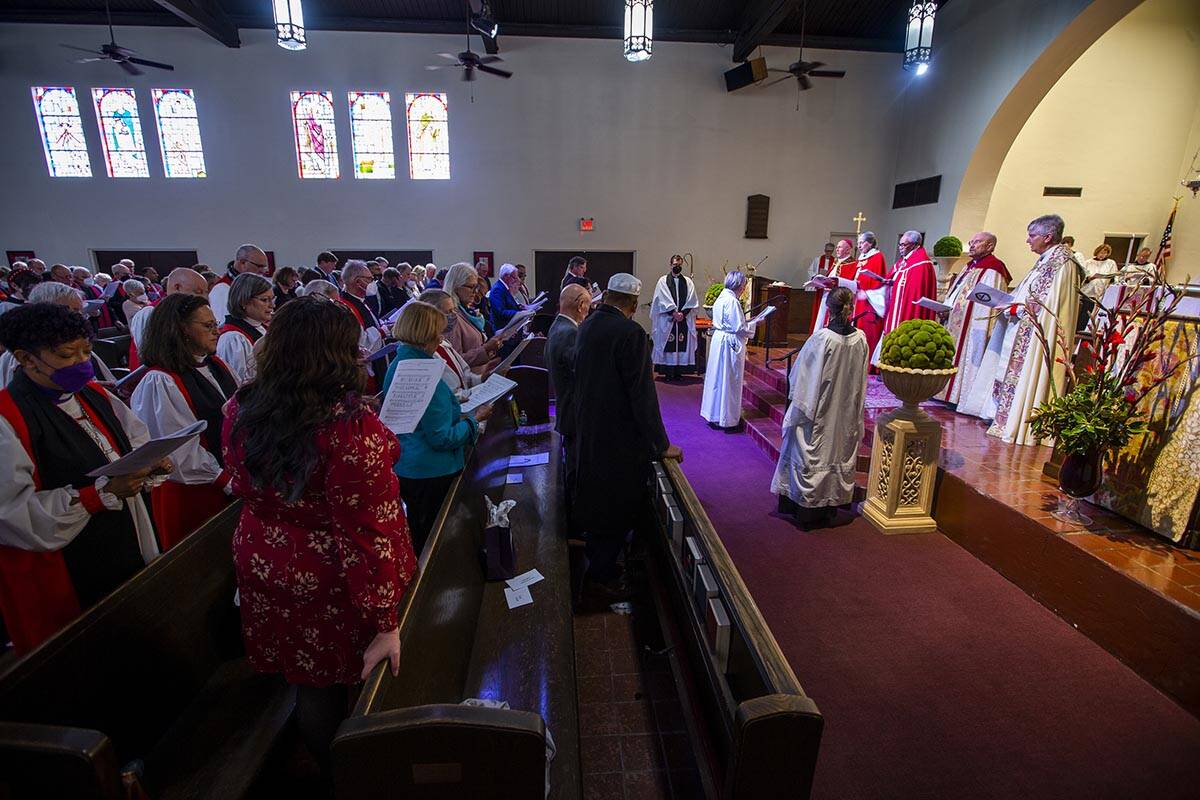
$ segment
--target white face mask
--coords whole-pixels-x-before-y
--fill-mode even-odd
[[[83,280],[84,285],[89,287],[95,285],[95,282],[93,278],[90,277]]]

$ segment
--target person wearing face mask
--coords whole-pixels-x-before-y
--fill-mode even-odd
[[[216,354],[231,370],[240,386],[253,379],[256,365],[253,353],[254,345],[267,333],[266,328],[274,312],[275,294],[270,280],[254,273],[245,273],[238,276],[230,287],[228,309],[217,345]]]
[[[166,551],[228,505],[230,473],[224,469],[220,441],[224,404],[237,388],[237,381],[230,368],[215,354],[220,332],[206,298],[183,293],[169,295],[157,305],[147,327],[141,353],[148,370],[131,395],[131,407],[155,438],[167,436],[202,419],[208,424],[204,433],[175,452],[176,465],[168,480],[152,494],[152,509],[162,548]]]
[[[0,344],[13,353],[20,366],[8,388],[0,392],[0,461],[8,466],[0,472],[0,611],[18,654],[28,652],[117,587],[160,553],[141,492],[162,479],[173,468],[169,458],[141,472],[95,479],[86,474],[119,458],[150,439],[146,427],[122,402],[93,381],[90,331],[83,317],[60,304],[29,303],[0,317]]]
[[[84,317],[91,330],[93,321],[84,316],[84,298],[78,290],[60,283],[50,281],[37,284],[30,292],[28,303],[51,303],[65,307],[72,312]],[[5,352],[0,357],[0,387],[7,386],[20,367],[12,352]],[[94,351],[90,356],[96,380],[108,383],[114,382],[115,378],[108,367]]]
[[[428,289],[415,299],[435,307],[446,317],[441,342],[435,353],[446,365],[442,379],[460,401],[465,399],[469,390],[483,382],[484,378],[472,370],[463,357],[449,341],[449,337],[459,320],[455,309],[456,303],[451,295],[441,289]]]
[[[654,293],[650,311],[653,346],[652,359],[656,372],[665,375],[668,380],[678,380],[682,374],[694,372],[695,366],[697,338],[695,323],[695,314],[699,304],[692,278],[683,274],[683,257],[677,254],[671,257],[669,274],[659,278]]]

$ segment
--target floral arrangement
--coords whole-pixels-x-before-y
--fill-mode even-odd
[[[933,257],[957,257],[963,255],[963,242],[958,238],[952,235],[948,235],[941,238],[934,244],[933,251]]]
[[[708,306],[712,306],[724,288],[723,283],[715,282],[709,286],[705,292],[704,301],[703,305]]]
[[[1113,309],[1097,302],[1087,323],[1094,340],[1080,343],[1085,362],[1077,372],[1066,346],[1061,322],[1054,345],[1047,341],[1042,328],[1036,324],[1031,327],[1047,358],[1064,365],[1066,370],[1066,392],[1060,395],[1051,376],[1053,398],[1034,411],[1029,420],[1033,434],[1039,438],[1053,438],[1061,452],[1079,455],[1124,447],[1133,436],[1146,431],[1147,421],[1139,410],[1140,402],[1169,380],[1181,367],[1200,356],[1189,352],[1185,358],[1176,357],[1160,345],[1165,338],[1164,325],[1184,296],[1183,291],[1156,280],[1149,285],[1126,291]],[[1138,379],[1145,366],[1157,362],[1149,380]],[[1027,304],[1025,311],[1034,312]]]

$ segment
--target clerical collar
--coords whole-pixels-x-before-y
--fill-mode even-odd
[[[878,252],[877,248],[873,248],[858,258],[859,261],[864,261],[870,258]]]

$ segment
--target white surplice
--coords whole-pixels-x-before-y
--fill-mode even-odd
[[[162,438],[198,421],[171,375],[159,370],[149,370],[138,383],[130,399],[130,407],[154,438]],[[222,474],[222,468],[215,456],[206,449],[199,436],[192,439],[173,453],[171,457],[175,467],[168,479],[175,482],[189,485],[214,483]],[[207,366],[199,366],[197,371],[220,391],[219,385]]]
[[[713,323],[702,397],[701,416],[709,422],[725,427],[737,426],[741,418],[743,377],[745,364],[747,342],[754,334],[755,325],[748,325],[740,299],[730,289],[724,288],[714,304],[712,314]]]
[[[684,280],[686,297],[679,304],[672,291],[673,275],[663,275],[657,282],[650,309],[651,333],[653,342],[652,361],[654,365],[679,366],[690,366],[695,364],[697,338],[694,311],[699,305],[693,281],[687,276],[679,275]],[[686,337],[683,349],[667,350],[668,345],[676,334],[676,325],[672,318],[675,311],[693,312],[686,315],[678,334]]]
[[[935,398],[955,405],[970,396],[980,371],[990,334],[994,309],[971,300],[971,294],[976,288],[985,287],[1007,291],[1009,287],[1004,274],[996,269],[979,269],[968,266],[958,277],[948,293],[944,303],[953,307],[944,325],[950,333],[955,345],[954,364],[959,370]]]
[[[1002,313],[994,326],[975,381],[968,396],[960,401],[958,411],[994,421],[987,434],[1015,444],[1039,444],[1031,435],[1028,419],[1032,412],[1053,396],[1051,381],[1058,392],[1064,391],[1065,366],[1053,360],[1065,357],[1054,344],[1061,324],[1067,350],[1066,358],[1071,357],[1079,305],[1078,296],[1082,268],[1069,247],[1058,245],[1044,252],[1013,293],[1014,303],[1023,305],[1033,299],[1055,314],[1039,311],[1033,319],[1021,308],[1018,316]],[[1049,363],[1033,330],[1035,324],[1041,329],[1053,351]]]
[[[243,385],[253,379],[256,373],[256,362],[253,351],[254,345],[246,335],[240,331],[228,331],[221,334],[218,341],[216,354],[231,370],[239,386]],[[253,325],[261,334],[266,335],[266,329],[260,325]]]
[[[802,348],[789,378],[792,396],[783,423],[783,441],[771,486],[772,493],[786,496],[800,505],[809,508],[843,505],[853,500],[857,455],[864,431],[865,384],[868,365],[868,346],[865,334],[857,329],[844,335],[824,327],[811,335]]]

